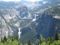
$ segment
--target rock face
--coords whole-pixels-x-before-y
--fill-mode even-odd
[[[41,16],[39,15],[36,19],[36,21],[31,23],[28,27],[25,27],[21,29],[21,39],[20,37],[21,41],[21,42],[26,43],[30,41],[30,42],[35,43],[39,38],[40,40],[41,35],[47,39],[47,38],[51,37],[55,38],[55,21],[53,17],[50,15],[44,14]],[[38,42],[37,41],[37,43],[38,43]]]
[[[13,30],[13,34],[16,38],[17,36],[15,35],[19,35],[18,34],[17,30],[18,31],[16,27],[18,27],[14,24],[16,24],[16,19],[15,21],[16,17],[17,14],[15,9],[0,9],[0,29],[1,35],[4,35],[0,37],[0,38],[6,36],[6,34],[8,38],[8,34],[10,36]],[[18,25],[18,24],[17,23],[17,25]]]
[[[20,14],[21,18],[23,18],[28,16],[28,10],[26,6],[21,6],[20,9]]]
[[[35,42],[36,36],[35,38],[35,33],[30,27],[26,27],[22,29],[21,30],[22,34],[21,32],[21,39],[20,37],[21,41],[21,42],[26,43],[30,41],[33,42],[33,39]]]
[[[54,30],[55,24],[54,19],[51,15],[47,15],[43,14],[41,17],[36,20],[36,21],[38,24],[36,28],[37,35],[42,35],[42,36],[47,38],[48,37],[54,37],[55,35],[55,28]],[[54,32],[54,33],[53,34],[53,32]]]

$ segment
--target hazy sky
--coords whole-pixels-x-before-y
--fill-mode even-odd
[[[17,2],[20,1],[28,1],[32,2],[39,1],[43,1],[41,0],[0,0],[1,1],[8,1],[6,2],[11,1]]]
[[[22,1],[20,0],[0,0],[1,1]]]

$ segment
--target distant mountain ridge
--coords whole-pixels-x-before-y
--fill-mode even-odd
[[[15,7],[17,4],[13,2],[8,2],[0,1],[0,9],[12,8],[16,8]]]

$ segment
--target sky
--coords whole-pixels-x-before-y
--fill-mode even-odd
[[[43,1],[41,0],[0,0],[1,1],[8,1],[6,2],[12,1],[16,2],[23,1],[35,2],[36,1]]]
[[[0,1],[8,1],[6,2],[12,1],[16,2],[17,1],[17,2],[22,0],[1,0]]]

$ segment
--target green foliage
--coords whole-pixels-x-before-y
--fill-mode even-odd
[[[39,43],[39,45],[60,45],[60,40],[52,40],[54,39],[49,37],[48,39],[43,38],[43,36],[41,36]],[[19,42],[21,41],[14,38],[8,38],[7,40],[5,36],[4,39],[0,41],[0,45],[21,45],[23,43]],[[34,44],[30,43],[30,41],[26,44],[28,45],[32,45]]]
[[[7,39],[7,42],[5,37],[4,40],[1,40],[0,45],[18,45],[18,40],[14,39]]]
[[[40,45],[60,45],[60,40],[53,40],[53,38],[48,38],[48,40],[45,39],[45,40],[42,39],[41,41],[43,42],[40,42]]]

